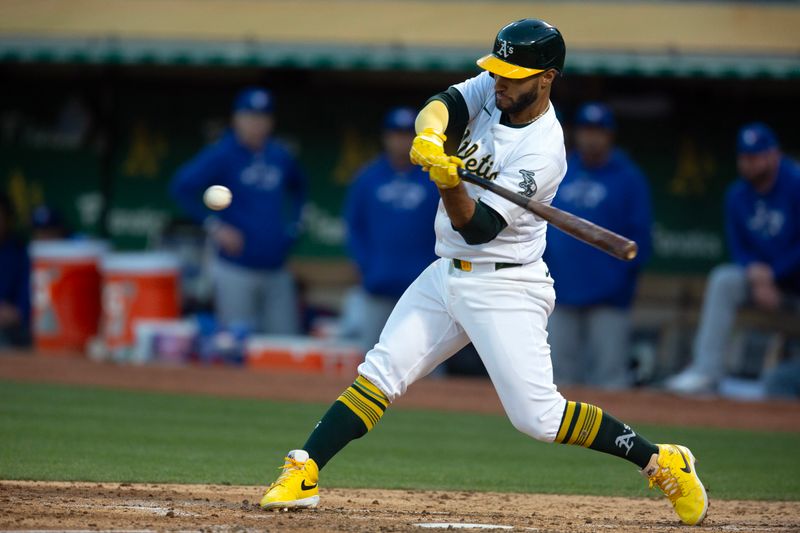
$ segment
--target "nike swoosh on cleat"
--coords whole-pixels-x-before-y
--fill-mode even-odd
[[[316,488],[318,484],[316,483],[312,485],[306,485],[305,481],[304,479],[301,483],[301,490],[310,490]]]
[[[680,448],[677,448],[679,452],[684,463],[685,467],[681,468],[680,470],[688,474],[692,472],[691,468],[688,463],[686,456],[685,456]]]

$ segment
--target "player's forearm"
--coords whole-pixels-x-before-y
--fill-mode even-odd
[[[449,189],[439,189],[444,206],[453,226],[457,229],[463,227],[471,220],[474,215],[476,207],[475,200],[468,195],[463,183],[461,183],[454,187]]]
[[[426,129],[431,129],[438,133],[444,133],[447,127],[449,120],[449,113],[445,104],[439,100],[431,100],[418,114],[415,123],[415,128],[417,133],[421,133]]]

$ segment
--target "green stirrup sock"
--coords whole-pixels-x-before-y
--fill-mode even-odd
[[[374,427],[380,419],[389,403],[384,394],[365,378],[359,376],[354,383],[339,396],[315,427],[303,448],[321,469],[341,450],[351,441],[361,437]]]
[[[555,442],[582,446],[613,455],[627,460],[637,465],[641,469],[648,465],[653,454],[658,454],[658,447],[636,433],[628,425],[621,422],[614,417],[604,412],[600,408],[590,404],[568,401],[566,406]]]

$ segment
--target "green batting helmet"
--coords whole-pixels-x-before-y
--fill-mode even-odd
[[[506,78],[519,79],[528,77],[552,68],[563,72],[566,50],[564,40],[558,29],[544,21],[536,19],[523,19],[504,26],[497,34],[492,53],[478,59],[477,64],[482,68],[492,73]]]

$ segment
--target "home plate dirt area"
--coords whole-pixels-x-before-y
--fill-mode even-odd
[[[293,512],[266,512],[256,506],[265,487],[261,486],[136,484],[116,483],[19,481],[0,481],[0,531],[68,530],[161,531],[422,531],[446,529],[480,529],[558,532],[588,532],[693,531],[679,522],[668,501],[652,490],[652,497],[644,498],[416,490],[334,489],[322,486],[318,509]],[[84,359],[48,358],[23,354],[0,357],[0,378],[17,382],[45,383],[278,400],[298,400],[330,403],[352,380],[352,376],[274,375],[227,368],[196,368],[123,367],[93,363]],[[800,425],[800,409],[796,402],[738,403],[724,400],[680,399],[652,391],[609,393],[587,390],[571,390],[569,395],[603,406],[626,420],[663,424],[795,432]],[[697,531],[785,532],[800,531],[800,501],[743,501],[715,499],[713,494],[707,520]],[[398,402],[397,408],[431,409],[503,414],[493,386],[487,380],[451,379],[421,381]],[[5,453],[0,437],[0,454]]]
[[[263,488],[248,486],[186,485],[0,481],[0,530],[43,530],[82,531],[86,530],[149,531],[341,531],[374,532],[481,529],[560,532],[583,531],[631,532],[642,531],[689,531],[680,524],[665,500],[579,496],[461,492],[344,489],[325,489],[318,509],[290,512],[263,511],[256,505]],[[700,531],[800,531],[800,502],[720,501],[712,501],[713,509]]]

